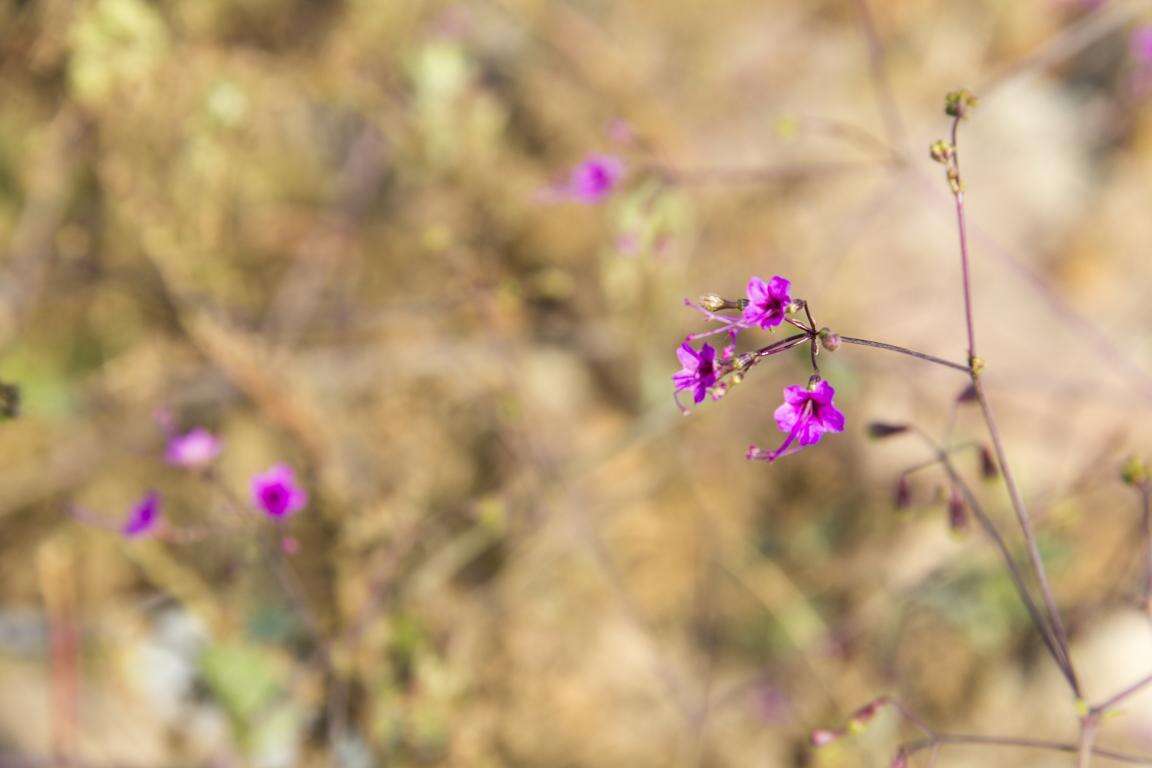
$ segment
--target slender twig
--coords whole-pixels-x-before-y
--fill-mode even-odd
[[[1069,662],[1061,647],[1054,637],[1051,628],[1045,620],[1027,587],[1022,574],[1004,539],[969,485],[959,473],[948,454],[936,447],[938,459],[953,484],[963,495],[968,506],[986,534],[992,541],[1008,570],[1010,578],[1043,642],[1067,681],[1075,689]]]
[[[1090,768],[1094,745],[1098,728],[1098,718],[1095,714],[1091,713],[1082,719],[1077,754],[1077,768]]]
[[[967,373],[969,372],[968,366],[931,355],[895,345],[864,339],[844,336],[840,336],[840,341],[845,343],[882,349],[906,355],[957,370]]]
[[[1115,707],[1127,699],[1141,691],[1152,684],[1152,674],[1149,674],[1099,704],[1092,707],[1092,712],[1098,714],[1103,713]]]
[[[1035,739],[958,734],[938,734],[934,737],[906,744],[903,748],[906,754],[910,755],[926,749],[933,749],[943,746],[979,745],[1042,750],[1076,754],[1079,748],[1077,744]],[[1152,765],[1152,756],[1145,756],[1092,746],[1091,753],[1096,756],[1118,762],[1139,765]]]
[[[1065,674],[1078,699],[1082,697],[1078,680],[1069,655],[1067,635],[1053,596],[1046,570],[1043,563],[1029,513],[1020,494],[1004,449],[997,424],[980,378],[981,363],[976,354],[976,348],[970,274],[970,261],[964,207],[963,183],[960,174],[958,143],[958,127],[967,105],[960,104],[951,127],[949,183],[955,202],[961,261],[962,282],[971,379],[1015,515],[1024,537],[1030,562],[1035,573],[1053,634],[1066,664]]]

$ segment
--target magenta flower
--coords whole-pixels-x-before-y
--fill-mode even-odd
[[[1130,46],[1133,55],[1141,67],[1146,68],[1152,67],[1152,25],[1147,25],[1136,28],[1132,33],[1130,40]]]
[[[165,458],[169,464],[189,469],[198,469],[206,466],[216,459],[221,450],[221,441],[204,428],[197,427],[183,435],[175,435],[170,438],[166,449]]]
[[[624,174],[624,163],[617,156],[594,154],[588,156],[570,172],[568,180],[551,191],[553,195],[560,199],[589,204],[600,202],[614,190]]]
[[[716,350],[706,342],[698,353],[687,343],[683,343],[677,350],[677,355],[683,367],[682,370],[673,375],[676,393],[682,390],[692,390],[694,402],[699,404],[705,397],[708,389],[717,382],[717,372],[715,362]]]
[[[790,281],[780,276],[775,276],[767,283],[758,277],[752,277],[747,284],[747,296],[750,303],[743,309],[743,319],[745,323],[767,329],[781,325],[785,318],[788,307],[792,300],[789,294]]]
[[[121,528],[121,534],[128,538],[137,538],[142,537],[152,532],[158,522],[161,504],[159,494],[150,491],[144,498],[133,507],[127,519]]]
[[[293,470],[287,464],[279,463],[263,473],[255,475],[251,480],[251,492],[254,503],[268,515],[275,518],[281,518],[301,510],[306,506],[308,499],[307,492],[297,485]]]
[[[778,428],[787,434],[781,445],[774,452],[750,446],[746,455],[747,459],[774,461],[778,458],[819,442],[825,432],[843,432],[845,420],[843,413],[836,408],[832,401],[835,394],[834,388],[826,381],[813,378],[808,387],[788,386],[783,391],[785,401],[774,413]]]

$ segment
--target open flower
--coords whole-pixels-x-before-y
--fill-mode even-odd
[[[717,371],[715,363],[716,350],[706,342],[698,352],[687,343],[683,343],[676,352],[683,369],[672,376],[675,386],[675,391],[692,390],[694,402],[699,403],[704,399],[709,388],[717,383]]]
[[[748,305],[743,309],[743,319],[745,323],[767,329],[777,327],[783,323],[788,307],[792,300],[789,294],[790,281],[780,276],[775,276],[766,282],[758,277],[752,277],[747,284]]]
[[[158,523],[160,511],[160,496],[155,492],[149,492],[144,498],[133,507],[121,528],[121,534],[128,538],[138,538],[151,533]]]
[[[207,430],[203,428],[197,427],[183,435],[175,435],[170,438],[165,453],[166,461],[170,464],[188,469],[198,469],[206,466],[216,459],[221,450],[221,441]]]
[[[286,464],[281,463],[274,466],[265,472],[254,476],[251,480],[251,492],[254,503],[268,515],[275,518],[281,518],[301,510],[306,506],[308,499],[307,492],[297,484],[293,470]]]
[[[787,434],[783,442],[776,450],[768,451],[751,445],[746,455],[747,459],[774,461],[778,458],[819,442],[825,432],[843,432],[845,420],[843,413],[836,408],[832,401],[835,394],[834,388],[826,381],[814,377],[808,387],[789,386],[784,389],[784,402],[774,413],[778,428]]]

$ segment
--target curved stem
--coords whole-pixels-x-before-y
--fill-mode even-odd
[[[964,372],[969,373],[970,367],[931,355],[895,345],[864,339],[844,336],[840,336],[840,341],[844,343],[882,349],[902,354]]]

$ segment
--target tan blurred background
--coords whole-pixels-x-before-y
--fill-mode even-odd
[[[812,753],[806,739],[880,693],[895,694],[940,729],[1074,739],[1074,707],[984,539],[949,533],[937,474],[917,476],[913,510],[892,510],[896,473],[926,456],[915,441],[868,442],[867,421],[910,419],[940,435],[963,377],[880,352],[844,347],[823,364],[849,422],[845,433],[773,466],[743,460],[748,443],[773,444],[780,387],[806,379],[803,355],[772,360],[726,398],[681,418],[670,397],[675,345],[702,323],[681,301],[709,290],[738,296],[749,275],[783,274],[831,328],[962,359],[964,338],[951,198],[925,148],[946,131],[942,94],[962,84],[983,98],[960,140],[973,232],[978,328],[989,384],[1024,491],[1033,504],[1087,694],[1096,700],[1152,669],[1152,631],[1141,607],[1137,499],[1115,479],[1122,455],[1152,449],[1152,304],[1148,300],[1152,245],[1152,75],[1129,43],[1152,3],[1027,0],[872,0],[870,26],[855,0],[576,1],[512,0],[0,0],[0,379],[21,386],[23,414],[0,428],[0,764],[112,766],[885,766],[907,730],[887,712],[866,733]],[[259,554],[265,530],[233,535],[212,489],[163,463],[158,408],[223,437],[220,477],[242,494],[249,475],[284,460],[299,470],[313,499],[288,525],[301,548],[289,561],[302,591],[288,595]],[[538,193],[591,151],[622,154],[631,172],[601,205],[547,204]],[[116,522],[147,488],[163,492],[172,536],[133,541],[73,517],[76,508]],[[1152,753],[1152,694],[1105,724],[1100,743]],[[1065,766],[1068,756],[955,748],[941,753],[938,766]],[[665,186],[643,170],[649,163],[708,174]],[[1000,483],[980,490],[1016,543]],[[982,437],[975,413],[960,413],[958,435]],[[623,147],[609,134],[619,119],[637,139]]]

